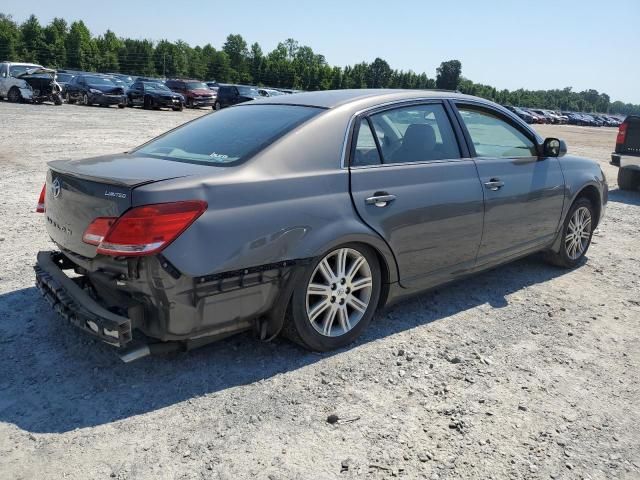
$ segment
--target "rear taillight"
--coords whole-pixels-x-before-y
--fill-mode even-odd
[[[83,242],[93,245],[99,245],[106,235],[111,227],[115,222],[118,219],[114,217],[98,217],[89,225],[83,235]]]
[[[104,217],[94,220],[83,236],[83,240],[87,243],[98,242],[97,253],[114,256],[131,256],[152,255],[164,249],[192,224],[207,208],[207,202],[194,200],[178,202],[148,205],[133,208],[115,220],[111,218]],[[109,226],[109,220],[114,222]]]
[[[622,145],[625,144],[626,140],[626,136],[628,127],[628,123],[627,122],[623,122],[619,127],[618,136],[617,134],[616,144]]]
[[[42,188],[38,201],[36,209],[37,214],[38,213],[44,213],[45,211],[45,203],[46,187],[46,183],[45,183]]]

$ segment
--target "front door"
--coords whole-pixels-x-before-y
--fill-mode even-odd
[[[530,250],[551,244],[558,229],[565,196],[564,177],[557,157],[538,157],[537,140],[532,133],[502,113],[489,107],[471,104],[457,103],[458,112],[475,151],[475,159],[485,196],[485,216],[482,242],[478,256],[478,264],[490,263],[501,258],[508,258]]]
[[[411,288],[422,288],[454,278],[474,265],[482,233],[483,213],[483,192],[473,160],[464,155],[444,104],[437,101],[385,109],[359,118],[353,138],[350,159],[351,193],[355,207],[361,218],[389,244],[397,260],[401,285]]]

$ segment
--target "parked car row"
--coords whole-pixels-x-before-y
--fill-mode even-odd
[[[563,111],[562,112],[544,109],[533,109],[529,108],[505,105],[506,108],[514,113],[526,122],[530,124],[567,124],[585,126],[595,126],[599,127],[604,126],[613,127],[617,127],[621,124],[623,119],[611,115]]]
[[[193,79],[166,79],[147,77],[137,77],[124,74],[88,72],[64,69],[56,71],[34,64],[3,62],[0,66],[0,99],[5,97],[12,102],[29,101],[40,102],[48,98],[57,104],[61,104],[63,99],[72,104],[109,106],[116,105],[120,108],[140,106],[147,109],[168,108],[180,112],[184,107],[191,108],[209,107],[218,110],[233,105],[263,97],[271,97],[296,92],[292,90],[285,91],[272,88],[231,84],[221,84],[213,80],[204,82]],[[26,80],[27,76],[45,77],[38,80]],[[37,88],[30,86],[38,82]]]

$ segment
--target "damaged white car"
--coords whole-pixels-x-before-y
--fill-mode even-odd
[[[19,102],[23,101],[37,103],[41,103],[45,101],[50,101],[57,105],[62,105],[61,87],[56,81],[56,71],[36,64],[5,62],[0,63],[0,98],[6,98],[11,102]]]

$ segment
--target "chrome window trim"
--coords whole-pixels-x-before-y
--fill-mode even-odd
[[[427,160],[415,162],[390,163],[374,165],[368,165],[354,166],[349,169],[355,170],[377,168],[386,168],[400,166],[404,166],[421,165],[437,163],[452,163],[466,161],[473,161],[473,159],[469,157],[464,157],[460,158],[448,159],[443,159]]]
[[[453,98],[442,96],[444,97],[423,97],[390,101],[362,109],[354,113],[351,117],[348,123],[343,142],[342,152],[341,156],[340,169],[347,169],[351,168],[356,169],[376,168],[388,166],[405,165],[417,165],[438,162],[447,162],[465,160],[471,160],[471,157],[464,157],[453,159],[440,159],[417,162],[393,163],[365,166],[359,166],[351,167],[346,163],[347,157],[347,147],[349,143],[349,138],[353,129],[354,123],[358,117],[366,113],[380,109],[387,109],[384,107],[401,106],[422,105],[426,103],[443,103]]]

